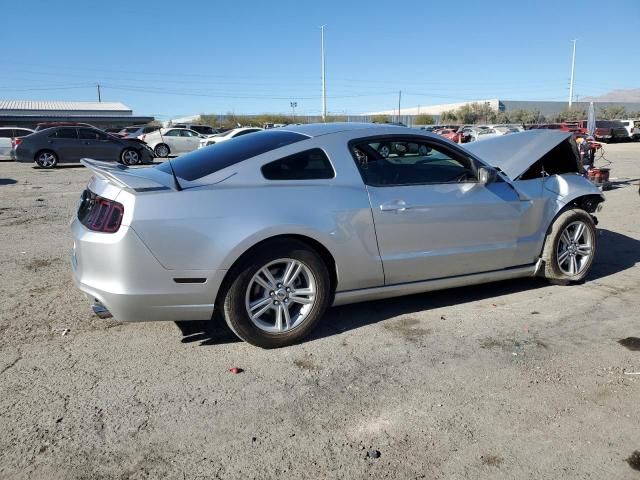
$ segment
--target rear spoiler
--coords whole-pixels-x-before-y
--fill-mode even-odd
[[[131,190],[135,192],[143,192],[167,190],[179,190],[174,186],[173,177],[157,170],[149,168],[130,168],[119,163],[100,161],[86,158],[82,158],[79,162],[91,170],[99,177],[119,187]]]

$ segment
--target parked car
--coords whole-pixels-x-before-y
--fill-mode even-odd
[[[635,141],[640,139],[640,120],[628,119],[626,120],[618,120],[626,129],[631,140]]]
[[[457,129],[441,129],[437,131],[437,134],[446,138],[456,143],[457,143],[461,142],[462,138],[463,137],[462,132]]]
[[[582,175],[574,141],[568,132],[531,131],[460,146],[438,136],[414,129],[373,124],[331,123],[292,126],[258,132],[192,152],[151,168],[131,169],[82,160],[95,174],[82,195],[71,229],[73,237],[72,271],[75,284],[95,301],[93,310],[104,318],[111,315],[121,321],[180,320],[208,320],[218,314],[241,339],[261,347],[280,347],[300,341],[317,325],[327,307],[465,285],[540,275],[561,283],[580,282],[590,271],[598,240],[593,214],[604,199],[600,191]],[[384,143],[404,144],[405,155],[382,156],[375,146]]]
[[[221,132],[221,130],[207,125],[185,124],[179,124],[177,125],[172,125],[173,128],[186,128],[195,131],[204,136],[213,135]]]
[[[485,126],[475,126],[469,128],[469,127],[462,129],[463,143],[473,142],[481,140],[487,140],[492,138],[499,137],[503,135],[503,133],[495,129]]]
[[[117,136],[118,136],[117,134],[122,131],[122,128],[120,127],[108,127],[110,128],[105,128],[103,131],[112,135]]]
[[[11,151],[14,145],[16,138],[21,138],[34,132],[34,130],[21,127],[0,127],[0,160],[11,160]]]
[[[132,165],[153,162],[153,152],[142,142],[136,139],[120,139],[95,128],[85,127],[62,126],[43,129],[17,140],[11,156],[18,162],[34,162],[42,168],[52,168],[61,163],[70,163],[79,162],[81,158],[88,157],[101,161],[120,162],[126,165]]]
[[[596,120],[596,128],[593,135],[595,140],[607,143],[609,142],[626,141],[630,139],[629,134],[625,126],[620,121],[610,120]],[[585,132],[587,131],[587,120],[578,121],[578,127]]]
[[[161,127],[149,125],[142,125],[140,126],[134,126],[126,127],[122,129],[118,132],[118,136],[125,138],[138,138],[143,135],[151,133],[159,129]],[[144,140],[144,138],[141,139]]]
[[[198,148],[203,137],[195,131],[184,128],[172,128],[160,129],[150,133],[141,135],[139,139],[144,140],[155,153],[159,157],[167,157],[171,155],[178,155],[190,152]]]
[[[200,141],[199,148],[202,148],[217,143],[260,131],[264,130],[259,127],[240,127],[221,133],[215,135],[209,136],[205,138]]]

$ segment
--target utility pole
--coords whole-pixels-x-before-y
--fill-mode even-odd
[[[400,89],[399,93],[398,102],[398,123],[402,122],[401,121],[401,97],[402,93]]]
[[[98,102],[101,102],[101,88],[99,83],[97,83],[97,90]]]
[[[326,122],[326,112],[327,114],[326,105],[326,91],[325,68],[325,62],[324,39],[324,29],[326,25],[321,25],[321,65],[322,87],[322,118],[323,122]]]
[[[295,124],[295,109],[297,106],[297,102],[290,102],[290,104],[292,111],[292,120]]]
[[[574,79],[575,65],[576,43],[576,39],[572,40],[573,47],[572,60],[571,73],[569,93],[569,97],[568,106],[570,110],[572,106],[573,96]]]

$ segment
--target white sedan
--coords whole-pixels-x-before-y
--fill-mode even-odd
[[[201,148],[244,135],[255,132],[263,130],[263,128],[255,127],[241,127],[239,128],[233,129],[222,133],[209,136],[204,138],[200,140],[199,148]]]
[[[203,138],[200,134],[192,130],[184,128],[165,128],[137,137],[145,142],[153,149],[156,157],[167,157],[170,155],[177,155],[195,150],[199,147],[199,143]]]

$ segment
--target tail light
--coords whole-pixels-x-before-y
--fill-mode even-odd
[[[20,138],[12,138],[11,141],[12,149],[14,149],[22,143],[22,139]]]
[[[78,218],[83,225],[91,230],[106,233],[115,233],[120,227],[124,211],[124,206],[118,202],[108,199],[99,196],[89,190],[85,190],[82,195],[80,206],[78,210]]]

